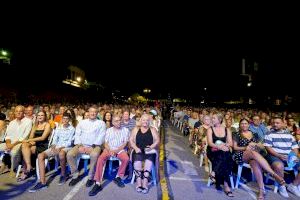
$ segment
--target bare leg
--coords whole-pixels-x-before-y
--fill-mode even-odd
[[[142,171],[142,161],[135,161],[134,164],[134,170],[138,171]],[[142,180],[141,176],[139,177],[137,177],[136,180],[136,186],[137,188],[142,186]],[[142,175],[141,173],[140,175]]]
[[[262,168],[267,172],[271,174],[280,184],[284,184],[284,181],[283,176],[284,178],[283,169],[283,165],[282,164],[281,162],[276,162],[274,163],[277,165],[276,163],[278,163],[282,165],[282,166],[280,166],[276,167],[274,165],[272,165],[275,170],[275,173],[274,171],[269,164],[265,159],[265,158],[261,156],[258,152],[254,151],[245,151],[243,155],[243,159],[246,161],[248,161],[252,159],[256,161],[257,161],[261,168]],[[276,169],[277,168],[277,171]]]
[[[38,166],[35,167],[39,167],[40,182],[43,184],[46,184],[45,175],[45,160],[48,156],[43,152],[39,154],[38,157]]]
[[[252,169],[258,184],[259,188],[258,200],[259,199],[265,198],[264,197],[264,184],[263,179],[262,170],[258,162],[254,160],[250,160],[249,163]]]
[[[145,160],[144,172],[143,187],[144,188],[148,188],[148,178],[146,177],[149,177],[151,172],[152,166],[153,165],[152,161],[148,160]]]
[[[61,176],[65,176],[66,172],[66,152],[62,150],[59,152],[59,157],[61,169]]]
[[[31,144],[27,143],[23,143],[25,144],[22,144],[22,153],[23,157],[26,167],[26,171],[30,171],[31,167],[32,169],[31,164]]]

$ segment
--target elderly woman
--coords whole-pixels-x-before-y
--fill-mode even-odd
[[[150,122],[151,120],[149,114],[143,114],[141,117],[141,127],[135,127],[132,131],[130,138],[130,144],[134,151],[133,154],[134,172],[136,175],[136,188],[137,192],[143,192],[145,195],[148,191],[148,183],[150,176],[150,172],[152,168],[153,162],[154,164],[156,158],[155,150],[158,146],[159,142],[159,137],[156,129],[150,126]],[[144,160],[144,165],[142,168],[142,163]]]
[[[31,162],[31,155],[33,154],[37,155],[42,152],[46,150],[48,147],[48,138],[50,134],[51,130],[50,124],[47,121],[46,114],[44,111],[40,111],[37,115],[37,119],[35,124],[32,129],[30,134],[29,139],[25,140],[22,141],[22,153],[25,164],[26,167],[24,172],[18,180],[19,181],[25,180],[26,179],[30,176],[34,174],[33,173]]]
[[[249,121],[245,118],[240,120],[240,126],[239,131],[234,138],[233,147],[235,151],[233,158],[239,166],[245,162],[249,163],[253,171],[259,187],[258,199],[264,199],[264,185],[263,180],[262,169],[263,169],[274,177],[280,184],[284,184],[284,180],[278,175],[274,172],[268,163],[263,156],[259,153],[262,148],[264,148],[263,144],[258,143],[258,138],[254,137],[254,135],[249,129]]]
[[[229,177],[232,171],[233,160],[232,160],[230,151],[232,146],[232,138],[231,131],[222,125],[223,120],[223,116],[220,112],[212,115],[212,127],[207,130],[207,138],[208,142],[207,155],[210,160],[212,164],[212,168],[213,172],[210,176],[211,179],[215,179],[216,183],[216,189],[221,190],[220,184],[224,182],[224,191],[228,197],[234,197],[228,185],[229,181]]]

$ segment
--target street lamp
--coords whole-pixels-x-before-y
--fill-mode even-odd
[[[7,51],[3,50],[2,49],[1,53],[3,56],[7,56],[8,55]]]
[[[8,52],[4,50],[1,50],[0,59],[1,61],[1,59],[5,61],[4,62],[8,63],[9,65],[10,63],[10,56]]]
[[[149,89],[145,88],[143,91],[145,94],[150,93],[152,91]]]

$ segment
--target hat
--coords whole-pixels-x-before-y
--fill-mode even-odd
[[[150,110],[150,114],[154,115],[155,117],[157,115],[157,111],[153,110]]]

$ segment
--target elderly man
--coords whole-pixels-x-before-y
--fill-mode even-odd
[[[8,128],[7,126],[6,132],[5,143],[1,143],[0,146],[0,153],[4,153],[5,152],[10,154],[11,158],[11,172],[13,176],[13,171],[18,165],[20,161],[20,151],[22,143],[22,140],[26,139],[28,137],[32,127],[32,120],[29,119],[24,117],[24,113],[25,109],[24,106],[18,105],[15,109],[14,113],[15,119],[9,123]],[[5,163],[1,163],[1,171],[3,172],[7,167]]]
[[[69,186],[74,186],[79,180],[79,173],[76,165],[78,156],[82,154],[86,154],[90,155],[90,163],[89,178],[86,184],[87,188],[93,185],[94,171],[97,160],[101,150],[100,146],[101,146],[104,141],[106,126],[103,121],[97,119],[97,108],[91,107],[89,110],[89,118],[84,120],[80,121],[76,128],[75,135],[75,139],[74,143],[75,145],[67,154],[67,160],[69,165],[71,169],[71,173],[73,176]]]
[[[112,157],[116,157],[121,160],[121,166],[119,167],[117,175],[114,181],[119,187],[123,187],[125,186],[122,180],[124,176],[127,165],[129,161],[128,153],[124,150],[127,145],[129,138],[129,131],[126,127],[121,127],[121,120],[119,116],[114,116],[112,121],[113,125],[114,126],[108,129],[107,129],[105,137],[105,145],[104,143],[105,148],[101,155],[99,157],[97,163],[96,171],[94,179],[97,182],[89,193],[89,196],[93,196],[97,194],[98,192],[102,190],[102,186],[101,185],[102,179],[103,167],[108,158]]]

